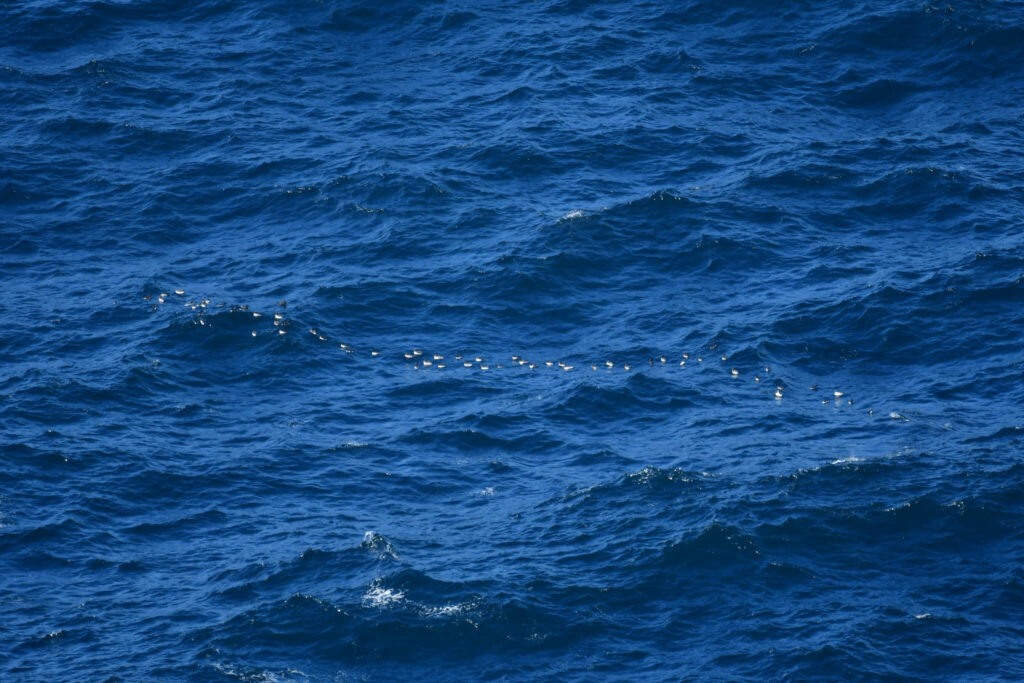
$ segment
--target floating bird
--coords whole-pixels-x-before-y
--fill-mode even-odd
[[[482,370],[488,370],[490,369],[488,365],[481,365],[480,368]]]
[[[463,355],[459,354],[456,354],[455,359],[457,360],[461,360],[463,359]]]
[[[702,362],[702,357],[698,356],[697,359],[698,362]]]
[[[447,365],[440,363],[439,362],[436,366],[437,369],[445,369]]]
[[[844,395],[843,392],[836,390],[838,391],[834,391],[834,396],[837,398],[841,397]]]
[[[606,361],[606,365],[608,368],[612,368],[614,367],[614,363],[610,361]]]
[[[661,356],[660,357],[660,362],[664,364],[667,360],[665,356],[663,355]]]
[[[471,368],[473,365],[473,363],[468,361],[463,363],[463,366],[467,368]]]
[[[783,397],[783,393],[781,389],[782,388],[777,388],[777,389],[774,394],[776,399],[780,399]]]
[[[759,376],[755,375],[754,380],[759,383],[761,380],[761,378]]]
[[[274,316],[275,320],[281,320],[285,317],[283,315],[279,313],[275,313]]]
[[[680,367],[685,367],[686,363],[686,362],[685,358],[684,360],[681,360],[679,364]]]
[[[403,354],[406,359],[411,359],[414,357],[413,354],[407,352]],[[344,348],[343,345],[342,348]]]
[[[433,359],[436,360],[443,360],[444,358],[444,356],[440,354],[433,354]]]
[[[477,357],[476,356],[475,361],[479,363],[484,361],[485,360],[481,357]]]
[[[717,342],[712,342],[709,346],[710,351],[711,350],[715,350],[717,348],[718,344]]]
[[[575,366],[568,365],[564,365],[562,366],[564,371],[569,371],[575,368],[573,367]]]
[[[263,314],[258,312],[253,312],[253,316],[254,318],[258,318],[262,317]]]
[[[739,374],[739,373],[738,369],[735,369],[735,368],[731,370],[731,374],[733,377],[737,377]]]
[[[278,331],[279,335],[283,335],[287,333],[286,330],[280,329]]]
[[[630,372],[630,366],[627,362],[627,364],[624,364],[624,370],[628,372],[629,370]]]
[[[418,349],[413,349],[413,355],[419,357],[417,356],[421,356],[423,354],[422,350]]]
[[[429,367],[433,365],[432,361],[424,359],[422,363],[424,367]]]
[[[256,331],[252,331],[251,334],[251,336],[255,337],[257,336],[257,332]]]
[[[552,361],[546,361],[545,364],[546,366],[550,367],[554,365],[554,362]]]
[[[376,350],[372,350],[371,352],[371,356],[377,357],[376,356],[380,355],[380,352]]]
[[[815,391],[818,389],[818,385],[816,384],[810,386],[810,391]]]
[[[185,294],[183,293],[185,293],[183,289],[178,289],[174,290],[174,292],[175,294],[180,296]]]
[[[771,371],[770,365],[765,367],[765,372],[768,373],[772,372]]]
[[[591,369],[594,371],[598,370],[597,369],[597,366],[595,365],[591,365]]]
[[[723,362],[727,360],[727,356],[726,355],[722,355],[721,357],[721,361],[723,361]]]
[[[688,353],[683,353],[682,356],[683,359],[687,359],[689,358]]]

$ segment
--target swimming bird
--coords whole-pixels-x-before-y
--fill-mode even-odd
[[[347,350],[349,347],[348,345],[344,343],[340,343],[339,346],[339,348],[343,350]],[[412,356],[408,356],[406,357],[410,357]]]
[[[731,374],[733,377],[737,377],[739,374],[739,373],[738,369],[735,369],[735,368],[731,370]]]
[[[727,356],[726,355],[722,355],[721,357],[721,361],[723,361],[723,362],[727,360]]]
[[[783,393],[781,387],[780,387],[776,389],[775,394],[774,394],[776,399],[780,399],[783,397]]]
[[[606,361],[606,365],[608,368],[612,368],[614,367],[614,363],[610,361]]]
[[[485,360],[481,357],[477,357],[476,356],[475,361],[479,363],[484,361]]]
[[[376,356],[380,355],[380,351],[375,350],[371,350],[371,356],[377,357]]]
[[[436,360],[443,360],[444,358],[444,356],[440,354],[433,354],[433,359]]]
[[[569,371],[575,368],[573,367],[575,366],[567,365],[563,365],[562,367],[564,371]]]
[[[253,312],[253,316],[254,318],[258,318],[262,317],[263,314],[259,312]]]
[[[838,391],[834,391],[834,396],[837,398],[841,397],[844,395],[843,392],[836,390]]]
[[[473,365],[473,363],[468,361],[467,361],[463,363],[463,366],[467,368],[471,368]]]
[[[598,370],[597,369],[597,366],[595,365],[591,365],[591,369],[594,371]]]
[[[275,320],[281,320],[285,317],[283,315],[279,313],[275,313],[274,316]]]
[[[184,295],[185,291],[182,289],[177,289],[173,291],[175,292],[174,293],[179,296]]]
[[[685,367],[686,363],[686,362],[685,358],[684,360],[681,360],[679,364],[680,367]]]
[[[554,362],[552,361],[546,361],[545,364],[546,366],[550,367],[554,365]]]
[[[255,330],[251,332],[251,336],[255,337],[257,336],[257,332]]]
[[[683,359],[687,359],[689,358],[688,353],[683,353],[682,356]]]
[[[816,384],[810,386],[810,391],[815,391],[818,389],[818,385]]]
[[[422,363],[424,367],[429,367],[433,365],[432,361],[425,359],[422,362]]]
[[[411,359],[414,357],[413,354],[407,352],[403,354],[406,359]],[[344,346],[340,347],[343,348],[344,348]]]
[[[759,383],[761,380],[761,378],[757,375],[755,375],[754,380]]]
[[[418,349],[413,349],[413,355],[419,357],[417,356],[421,356],[423,354],[422,350]]]
[[[439,362],[436,366],[437,369],[445,369],[447,365],[440,363]]]
[[[665,362],[666,364],[667,360],[665,356],[663,355],[661,356],[660,357],[660,362],[664,364]]]
[[[481,365],[480,368],[482,370],[488,370],[490,369],[488,365]]]
[[[627,363],[625,364],[624,365],[624,370],[628,372],[631,369],[629,364]]]
[[[463,355],[459,354],[456,354],[455,357],[456,360],[461,360],[463,359]]]
[[[279,335],[283,335],[287,333],[286,330],[280,329],[278,331]]]
[[[697,359],[698,362],[702,362],[702,357],[698,356]]]

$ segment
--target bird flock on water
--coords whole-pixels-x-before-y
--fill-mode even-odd
[[[529,371],[552,369],[568,372],[577,370],[630,372],[642,367],[645,363],[605,361],[584,363],[578,366],[559,360],[531,360],[521,355],[511,354],[506,361],[489,360],[481,355],[461,353],[439,353],[418,348],[402,350],[400,354],[412,371],[442,371],[450,367],[468,370],[485,371],[517,368]],[[272,322],[271,330],[251,329],[250,336],[257,337],[264,333],[282,337],[288,334],[294,322],[287,315],[287,301],[279,301],[275,313],[252,312],[247,305],[230,306],[229,311],[250,314],[256,323],[265,318]],[[171,292],[143,296],[144,301],[153,302],[151,310],[155,311],[174,296],[193,312],[199,313],[198,321],[200,325],[207,325],[205,314],[210,308],[228,308],[226,303],[212,304],[209,298],[186,301],[184,289],[176,289]],[[773,398],[783,400],[787,389],[782,382],[768,380],[772,375],[771,367],[767,365],[753,373],[753,381],[757,384],[774,384]],[[678,361],[679,369],[715,360],[710,357],[682,352]],[[829,397],[827,391],[821,399],[823,404],[844,402],[853,406],[854,400],[846,396],[844,391],[835,388]],[[648,367],[674,365],[676,361],[663,354],[646,360]],[[321,342],[331,342],[327,334],[312,326],[307,332]],[[393,355],[376,348],[361,351],[374,359]],[[339,350],[346,354],[357,354],[357,350],[349,343],[337,342]],[[731,367],[728,374],[738,380],[743,373],[739,368]],[[727,354],[715,354],[718,362],[728,364]],[[718,342],[710,342],[707,349],[716,353]],[[807,390],[818,393],[819,384],[812,384]],[[890,417],[903,417],[894,413]],[[874,414],[870,408],[867,413]]]

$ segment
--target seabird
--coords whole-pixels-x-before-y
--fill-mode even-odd
[[[735,368],[731,370],[731,374],[733,377],[737,377],[739,374],[739,373],[738,369],[735,369]]]
[[[664,364],[665,362],[666,364],[667,360],[665,356],[663,355],[661,356],[660,357],[660,362]]]
[[[418,349],[413,349],[413,355],[416,356],[420,356],[423,354],[422,350]]]
[[[175,292],[174,293],[179,296],[184,295],[185,291],[182,289],[177,289],[173,291]]]
[[[610,361],[606,361],[606,365],[608,368],[612,368],[614,367],[614,363]]]

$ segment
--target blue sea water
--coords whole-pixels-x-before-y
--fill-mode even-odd
[[[663,1],[474,3],[447,1],[26,0],[0,3],[0,680],[87,680],[1021,680],[1024,672],[1024,3]]]

